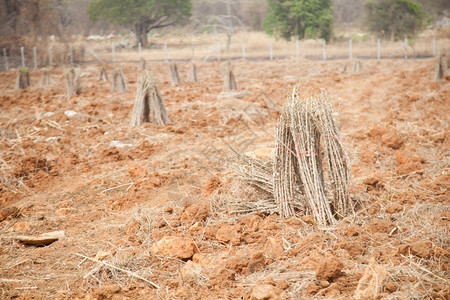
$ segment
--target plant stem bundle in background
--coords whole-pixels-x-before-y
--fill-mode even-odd
[[[159,125],[163,125],[171,122],[167,114],[164,104],[163,99],[154,76],[150,71],[145,71],[138,75],[137,90],[132,114],[131,127],[139,126],[146,122],[154,123]]]
[[[113,72],[113,86],[112,88],[113,92],[120,92],[125,93],[127,90],[125,77],[122,68],[119,66],[115,68]]]
[[[26,67],[19,67],[17,70],[16,85],[16,89],[23,89],[27,88],[30,84],[30,78],[29,69]]]
[[[70,68],[64,72],[64,76],[66,85],[66,96],[69,98],[73,95],[77,94],[78,96],[81,92],[80,77],[81,72],[79,68]]]

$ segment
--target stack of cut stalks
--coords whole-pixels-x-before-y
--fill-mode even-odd
[[[131,124],[133,127],[142,125],[145,121],[159,125],[163,125],[171,122],[167,114],[163,99],[160,91],[157,85],[157,82],[153,74],[150,71],[146,70],[138,75],[137,90],[133,110]]]
[[[237,170],[242,179],[268,193],[272,194],[271,200],[277,205],[279,216],[290,217],[301,211],[314,216],[316,222],[320,225],[330,225],[354,211],[349,196],[350,172],[350,161],[341,141],[339,129],[333,116],[332,103],[324,89],[320,94],[305,98],[301,98],[296,94],[295,89],[284,106],[276,128],[276,146],[272,161],[265,161],[261,159],[238,153],[240,160]]]

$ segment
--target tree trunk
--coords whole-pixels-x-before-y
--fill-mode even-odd
[[[146,47],[148,44],[147,35],[147,31],[144,24],[142,23],[138,23],[140,24],[135,24],[135,32],[137,43],[141,43],[142,48],[143,47]]]

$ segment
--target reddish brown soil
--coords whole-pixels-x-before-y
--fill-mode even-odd
[[[0,72],[0,299],[302,299],[320,297],[336,299],[449,299],[450,157],[450,77],[438,82],[433,81],[434,59],[363,61],[361,73],[340,73],[345,61],[313,61],[233,62],[238,88],[250,92],[242,100],[218,99],[222,86],[220,63],[198,63],[199,82],[172,87],[168,80],[168,67],[163,64],[149,64],[160,81],[160,86],[172,124],[165,126],[146,124],[140,128],[129,127],[137,75],[137,65],[124,65],[129,90],[126,94],[110,93],[111,83],[97,81],[101,66],[82,66],[83,93],[66,99],[61,68],[50,71],[54,83],[49,87],[39,87],[40,71],[32,71],[33,86],[23,91],[14,91],[15,71]],[[352,158],[352,196],[363,204],[361,210],[330,228],[318,228],[311,216],[297,216],[286,220],[260,211],[236,213],[240,204],[259,200],[260,193],[239,181],[232,167],[234,160],[227,143],[242,152],[274,145],[273,134],[280,107],[296,83],[302,97],[325,88],[330,96],[341,99],[339,108],[343,142]],[[64,229],[65,237],[46,247],[25,246],[16,240],[18,235],[34,235]],[[159,288],[121,271],[84,259],[78,253],[132,272],[156,284]],[[190,64],[179,64],[180,75],[187,77]]]

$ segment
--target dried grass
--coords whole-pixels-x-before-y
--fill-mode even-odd
[[[106,66],[104,65],[103,64],[98,78],[99,81],[104,81],[104,82],[108,81],[108,78],[106,70]]]
[[[21,89],[26,89],[29,85],[30,87],[30,73],[28,68],[26,67],[19,67],[17,70],[16,85],[16,89],[20,90]]]
[[[176,86],[182,84],[182,82],[179,75],[177,66],[175,63],[171,63],[170,65],[169,63],[169,71],[170,81],[172,85],[172,86]]]
[[[112,77],[113,77],[112,86],[112,91],[115,92],[120,92],[125,93],[127,90],[125,77],[123,71],[123,69],[119,66],[114,69]]]
[[[307,209],[320,225],[333,224],[353,211],[350,201],[349,193],[350,177],[350,165],[349,158],[340,139],[340,132],[333,115],[332,103],[323,89],[320,95],[315,95],[309,98],[299,98],[295,90],[284,107],[277,125],[275,156],[272,163],[240,154],[233,150],[237,155],[240,161],[236,171],[244,181],[272,195],[274,200],[277,205],[280,216],[287,217],[294,215],[296,211]],[[326,161],[326,165],[322,166],[322,161]]]
[[[223,76],[224,80],[223,91],[226,92],[234,90],[237,90],[237,87],[235,78],[234,74],[232,70],[231,63],[228,61],[225,65],[224,73]]]
[[[48,68],[43,68],[42,71],[41,85],[42,86],[46,86],[50,85],[51,81],[50,77],[49,70]]]
[[[146,70],[146,61],[142,58],[141,58],[139,63],[138,70],[138,71],[142,71]]]
[[[79,68],[70,68],[64,72],[64,75],[66,87],[66,96],[69,98],[73,95],[77,94],[78,96],[81,92],[80,77],[81,72]]]
[[[188,82],[194,83],[197,82],[197,67],[195,63],[192,63],[191,66],[189,73],[188,80]]]
[[[139,126],[146,122],[154,123],[158,125],[163,125],[171,122],[167,114],[163,100],[163,99],[154,76],[150,71],[145,71],[138,75],[137,90],[132,116],[131,125],[132,127]]]
[[[359,73],[361,70],[361,63],[359,60],[355,62],[353,66],[353,70],[355,73]]]
[[[436,59],[436,66],[434,80],[439,80],[443,78],[444,74],[446,74],[448,71],[448,59],[445,53],[440,52],[437,56]]]

